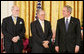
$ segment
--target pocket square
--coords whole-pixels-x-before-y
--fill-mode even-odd
[[[70,22],[73,23],[73,21]]]
[[[20,23],[21,24],[22,24],[21,20]]]

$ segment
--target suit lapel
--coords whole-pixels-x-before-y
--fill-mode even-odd
[[[42,27],[38,19],[37,21],[37,25],[40,31],[43,33]]]
[[[70,22],[68,26],[68,31],[67,32],[69,32],[72,26],[72,24],[73,18],[71,16]],[[65,18],[63,18],[63,22],[64,32],[66,32],[66,28],[65,22]]]
[[[66,32],[65,20],[65,18],[63,18],[63,22],[62,20],[64,32]]]
[[[14,23],[12,17],[10,15],[10,21],[13,26],[14,26]]]
[[[71,16],[70,22],[68,28],[68,33],[72,27],[73,19]]]
[[[46,21],[44,19],[44,33],[46,33],[47,29]]]
[[[15,27],[18,23],[19,22],[19,18],[17,16],[17,21],[15,25],[14,22],[11,16],[10,17],[11,19],[10,20]]]
[[[15,26],[11,16],[10,17],[9,22],[11,23],[9,23],[11,28],[10,29],[10,30],[14,36],[14,26]]]
[[[19,23],[19,18],[17,17],[16,27]]]

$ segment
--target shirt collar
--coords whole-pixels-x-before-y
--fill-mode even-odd
[[[67,17],[69,18],[65,17],[65,22],[66,24],[66,19],[68,19],[68,24],[70,22],[71,16]]]
[[[64,18],[70,20],[71,16],[67,17],[69,18],[66,17]]]
[[[14,16],[12,16],[12,20],[14,21]],[[17,22],[17,18],[16,16],[16,20]]]
[[[43,21],[39,19],[38,19],[40,23],[44,22],[44,19]]]

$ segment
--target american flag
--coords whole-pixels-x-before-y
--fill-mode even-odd
[[[36,21],[37,18],[37,10],[41,9],[41,1],[38,1],[37,6],[35,18]]]

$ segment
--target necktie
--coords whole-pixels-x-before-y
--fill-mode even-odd
[[[16,18],[14,18],[14,24],[16,24]]]
[[[66,32],[68,29],[68,19],[66,19]]]
[[[42,29],[44,33],[44,22],[42,22]]]

